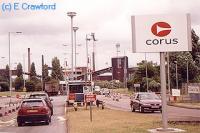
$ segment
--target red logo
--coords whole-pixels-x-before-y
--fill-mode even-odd
[[[168,23],[164,22],[158,22],[152,25],[154,26],[151,27],[151,31],[155,36],[162,37],[167,36],[171,31],[171,27]]]

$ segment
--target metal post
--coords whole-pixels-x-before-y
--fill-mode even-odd
[[[73,27],[74,34],[74,38],[75,52],[75,81],[77,78],[76,65],[76,44],[77,46],[76,41],[76,31],[80,28],[76,27]]]
[[[176,86],[178,90],[178,78],[177,65],[177,61],[176,64]]]
[[[90,100],[90,120],[92,123],[92,102]]]
[[[170,75],[169,62],[169,51],[167,54],[167,67],[168,71],[167,69],[168,75],[168,90],[171,95],[173,93],[171,93],[170,80]]]
[[[24,90],[25,88],[25,54],[23,54],[23,64],[24,70],[23,74],[24,84]]]
[[[71,48],[72,46],[71,51],[71,75],[73,81],[74,78],[74,70],[73,57],[73,17],[77,15],[76,14],[75,12],[68,12],[67,14],[71,19]]]
[[[162,117],[163,129],[166,130],[167,130],[168,126],[167,122],[168,118],[167,113],[167,109],[166,94],[166,80],[165,65],[165,59],[164,52],[161,52],[160,55],[160,72],[161,84],[161,88],[162,104]]]
[[[11,96],[12,82],[12,78],[11,65],[11,53],[10,48],[11,50],[10,45],[10,36],[11,32],[8,33],[9,45],[9,84],[10,88],[9,86],[10,90],[9,88],[10,92],[10,103],[11,103]],[[10,105],[10,104],[9,104],[9,105]]]
[[[145,54],[145,62],[146,74],[146,82],[147,86],[146,90],[148,93],[149,88],[148,83],[148,74],[147,65],[146,52]]]
[[[188,87],[189,79],[189,67],[188,64],[189,66],[188,62],[189,63],[187,59],[187,85]]]

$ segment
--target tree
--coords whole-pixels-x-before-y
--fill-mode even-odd
[[[23,71],[21,63],[20,62],[17,66],[17,76],[19,77],[23,77]]]
[[[46,82],[50,81],[51,79],[50,75],[49,77],[48,65],[45,64],[43,67],[43,80]]]
[[[23,80],[24,82],[23,75],[23,71],[21,63],[20,62],[17,66],[17,71],[16,69],[17,73],[17,78],[15,80],[15,88],[17,91],[23,88],[24,87]]]
[[[23,88],[24,82],[23,81],[23,77],[21,75],[20,77],[16,77],[15,80],[15,90],[18,91]]]
[[[34,81],[29,80],[25,83],[27,84],[25,85],[28,92],[35,91],[35,85]]]
[[[151,61],[146,63],[146,61],[140,61],[142,62],[138,63],[138,70],[136,71],[128,82],[129,89],[131,86],[132,88],[134,84],[140,84],[140,90],[142,91],[146,91],[147,86],[146,71],[146,67],[147,67],[148,83],[152,82],[150,81],[156,81],[153,83],[158,84],[160,83],[160,80],[159,76],[160,71],[159,66],[155,63],[154,63]],[[148,88],[152,90],[153,92],[153,90],[157,90],[160,88],[156,88],[159,87],[157,85],[154,89],[155,86],[152,86]]]
[[[63,77],[62,68],[61,68],[59,59],[56,57],[55,56],[52,60],[52,71],[51,75],[53,79],[59,80],[63,80],[64,78]]]
[[[32,62],[30,72],[30,77],[35,77],[37,75],[36,72],[35,66],[34,62]]]

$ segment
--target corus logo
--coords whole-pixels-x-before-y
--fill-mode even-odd
[[[155,36],[162,37],[167,36],[171,31],[171,27],[168,23],[164,22],[158,22],[152,25],[154,26],[151,27],[151,31]]]

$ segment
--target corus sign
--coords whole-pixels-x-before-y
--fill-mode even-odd
[[[189,14],[180,14],[176,15],[150,15],[136,16],[132,16],[132,32],[133,52],[160,52],[187,51],[191,51],[191,35],[190,18]]]

